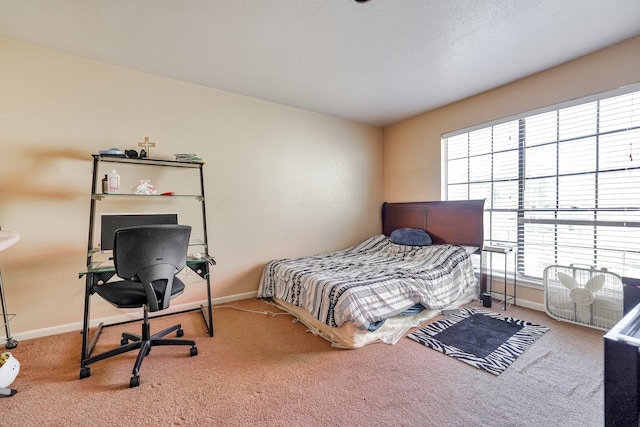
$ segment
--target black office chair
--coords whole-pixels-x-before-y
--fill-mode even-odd
[[[130,381],[130,388],[140,385],[139,371],[145,356],[149,354],[151,347],[163,345],[181,345],[190,346],[190,356],[198,355],[195,341],[191,340],[162,338],[175,330],[179,338],[185,334],[179,324],[151,335],[148,313],[168,309],[171,299],[183,293],[185,284],[175,275],[185,267],[188,244],[191,230],[191,226],[166,224],[131,227],[119,229],[115,232],[113,255],[116,273],[123,280],[94,285],[93,291],[118,308],[143,308],[144,316],[141,335],[123,333],[120,347],[105,352],[83,360],[80,379],[90,376],[89,364],[139,348],[139,350]]]

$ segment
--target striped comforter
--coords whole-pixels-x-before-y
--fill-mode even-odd
[[[429,309],[439,309],[447,307],[459,297],[467,287],[476,283],[470,256],[465,248],[453,245],[411,246],[393,244],[386,235],[377,235],[345,250],[301,258],[274,260],[268,262],[264,268],[258,291],[258,298],[276,298],[307,309],[318,320],[332,327],[338,327],[347,322],[353,322],[359,329],[366,330],[373,324],[399,314],[418,303]]]

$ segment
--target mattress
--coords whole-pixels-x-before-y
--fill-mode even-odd
[[[332,347],[347,349],[356,349],[378,342],[391,345],[395,344],[412,329],[418,327],[432,318],[441,314],[441,310],[433,309],[426,309],[419,313],[412,315],[398,315],[385,320],[384,324],[378,329],[372,332],[359,329],[352,323],[346,323],[339,327],[331,327],[316,319],[305,309],[275,298],[266,301],[295,316],[298,321],[307,327],[307,331],[330,342]],[[475,287],[469,287],[463,294],[447,308],[457,308],[478,298]]]

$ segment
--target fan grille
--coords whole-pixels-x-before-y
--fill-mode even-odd
[[[607,331],[623,318],[623,286],[621,277],[614,273],[603,270],[573,266],[552,265],[545,268],[544,273],[544,292],[545,308],[548,315],[558,320],[565,321]]]

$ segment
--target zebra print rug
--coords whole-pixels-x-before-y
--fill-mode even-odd
[[[499,375],[532,344],[550,328],[511,317],[473,308],[463,308],[458,313],[448,315],[444,318],[410,334],[408,337],[418,342],[475,367],[495,375]]]

